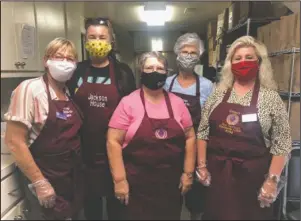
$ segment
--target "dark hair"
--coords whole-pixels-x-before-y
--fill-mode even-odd
[[[98,17],[96,18],[86,18],[85,21],[85,28],[86,32],[87,30],[90,26],[99,26],[97,25],[106,26],[108,28],[110,36],[113,49],[112,50],[109,55],[111,57],[116,60],[115,50],[115,42],[114,33],[111,22],[109,19],[110,18]]]
[[[101,25],[105,26],[109,28],[111,28],[111,26],[110,22],[108,18],[104,18],[99,17],[95,18],[86,18],[85,21],[85,30],[87,30],[90,26],[94,25],[93,26]]]

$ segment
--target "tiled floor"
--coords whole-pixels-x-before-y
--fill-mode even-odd
[[[182,211],[181,220],[190,220],[190,215],[186,208],[185,207],[184,205],[182,208]],[[84,211],[82,211],[79,218],[81,219],[79,220],[85,220],[85,218],[83,212]],[[104,220],[107,220],[107,215],[108,214],[104,213]],[[106,206],[104,202],[103,206],[104,211],[103,209],[104,212],[105,210]],[[106,201],[104,200],[105,203]]]

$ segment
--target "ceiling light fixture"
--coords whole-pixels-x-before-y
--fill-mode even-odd
[[[162,39],[158,38],[153,38],[151,41],[152,47],[152,51],[163,51],[163,43]]]
[[[138,7],[138,13],[141,21],[146,22],[148,26],[164,26],[165,22],[170,21],[172,17],[173,11],[171,6],[167,6],[163,3],[155,2],[149,2],[145,4],[145,6]]]

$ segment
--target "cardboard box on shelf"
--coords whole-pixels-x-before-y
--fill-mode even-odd
[[[269,24],[262,27],[262,29],[264,42],[263,42],[267,48],[268,52],[271,52],[271,38],[270,31],[271,27]]]
[[[218,15],[217,26],[217,31],[216,38],[219,38],[221,34],[223,34],[226,29],[227,31],[228,27],[228,8],[226,8],[222,13]]]
[[[263,43],[264,43],[264,39],[263,30],[264,26],[257,28],[257,40]]]
[[[216,39],[212,37],[208,39],[208,50],[210,51],[214,51],[216,46]]]
[[[295,37],[296,47],[300,48],[300,13],[299,11],[296,15],[296,19],[295,32]]]
[[[214,38],[216,37],[217,29],[217,20],[212,20],[214,21],[209,21],[207,25],[207,39],[212,38],[210,37]]]
[[[271,2],[267,1],[240,1],[239,17],[239,21],[246,21],[247,18],[259,18],[274,17],[273,7]]]
[[[294,92],[300,92],[300,53],[296,53],[298,54],[295,54],[294,71],[293,85],[292,90]]]
[[[216,57],[216,61],[220,61],[221,59],[221,45],[219,44],[217,44],[215,50]]]
[[[228,11],[228,30],[229,30],[236,26],[239,22],[239,16],[240,2],[233,2],[229,8]]]
[[[278,88],[280,91],[289,92],[290,88],[291,72],[293,55],[291,54],[287,54],[283,55],[274,57],[271,58],[271,62],[273,70],[274,78],[278,85]],[[292,92],[300,92],[300,54],[296,54],[295,57],[293,76],[292,88]]]
[[[280,21],[276,21],[269,24],[270,29],[269,34],[269,40],[270,42],[269,47],[269,52],[276,52],[281,50],[279,38],[275,36],[280,36],[281,32],[280,25]]]
[[[213,66],[215,66],[216,60],[215,51],[209,51],[208,54],[208,65],[212,67]]]
[[[280,29],[281,31],[279,37],[280,44],[280,48],[281,50],[290,49],[293,47],[300,47],[300,14],[292,14],[294,15],[285,16],[281,17],[280,24]]]
[[[292,140],[300,140],[300,102],[296,102],[292,101],[291,104],[291,109],[289,115],[290,115],[289,120],[290,127],[291,131]],[[288,106],[288,102],[286,99],[284,102],[287,111]]]

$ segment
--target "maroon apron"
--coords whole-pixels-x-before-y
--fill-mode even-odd
[[[194,74],[196,78],[196,96],[183,94],[182,93],[172,92],[172,87],[173,89],[174,82],[178,75],[175,76],[171,82],[169,89],[169,91],[175,94],[181,98],[182,98],[188,109],[192,118],[195,132],[197,131],[200,122],[201,116],[200,92],[200,86],[199,77],[195,74]],[[185,204],[188,210],[193,213],[200,213],[203,211],[204,197],[204,192],[206,187],[205,187],[197,181],[194,181],[191,190],[188,191],[185,196]]]
[[[81,209],[82,199],[82,192],[83,188],[82,183],[82,165],[80,153],[80,135],[79,131],[82,125],[82,117],[80,111],[70,98],[69,101],[52,100],[50,94],[48,80],[45,74],[43,78],[45,82],[46,86],[49,108],[48,117],[42,131],[30,147],[31,153],[37,165],[46,179],[50,182],[56,193],[57,197],[54,208],[48,209],[42,208],[44,218],[60,220],[72,217]]]
[[[257,103],[260,85],[257,79],[254,89],[250,106],[244,106],[227,102],[232,90],[228,90],[221,103],[215,109],[212,113],[209,119],[210,130],[207,151],[207,155],[208,169],[212,176],[212,181],[210,186],[206,192],[206,198],[204,215],[203,219],[208,220],[264,220],[273,219],[273,208],[261,208],[257,196],[268,172],[272,156],[265,144],[259,120],[251,122],[242,122],[242,116],[248,114],[254,114],[258,117],[258,112]]]
[[[143,89],[141,89],[141,97],[145,110],[145,114],[141,124],[133,138],[128,145],[123,151],[125,166],[130,189],[130,196],[129,203],[121,213],[122,220],[180,220],[182,200],[181,193],[179,188],[180,178],[183,171],[183,166],[186,140],[185,135],[183,130],[174,117],[168,94],[164,90],[165,99],[170,117],[166,119],[155,119],[149,118],[145,106],[145,102]]]
[[[113,63],[114,62],[110,61],[109,68],[111,83],[107,85],[103,84],[91,83],[86,82],[90,72],[89,68],[86,72],[83,78],[83,83],[79,88],[74,96],[74,99],[81,109],[85,117],[82,130],[82,154],[85,166],[86,166],[85,173],[85,192],[87,197],[96,197],[112,195],[113,193],[113,184],[108,162],[107,158],[106,143],[106,137],[109,121],[113,113],[119,102],[120,98],[116,85]]]
[[[171,92],[183,99],[183,100],[189,111],[193,121],[193,125],[196,132],[197,131],[199,123],[200,123],[201,115],[200,92],[200,86],[199,77],[195,74],[194,73],[196,80],[196,96],[184,94],[176,92],[172,92],[172,90],[174,83],[175,79],[178,77],[178,73],[172,80],[169,88],[169,92]]]

